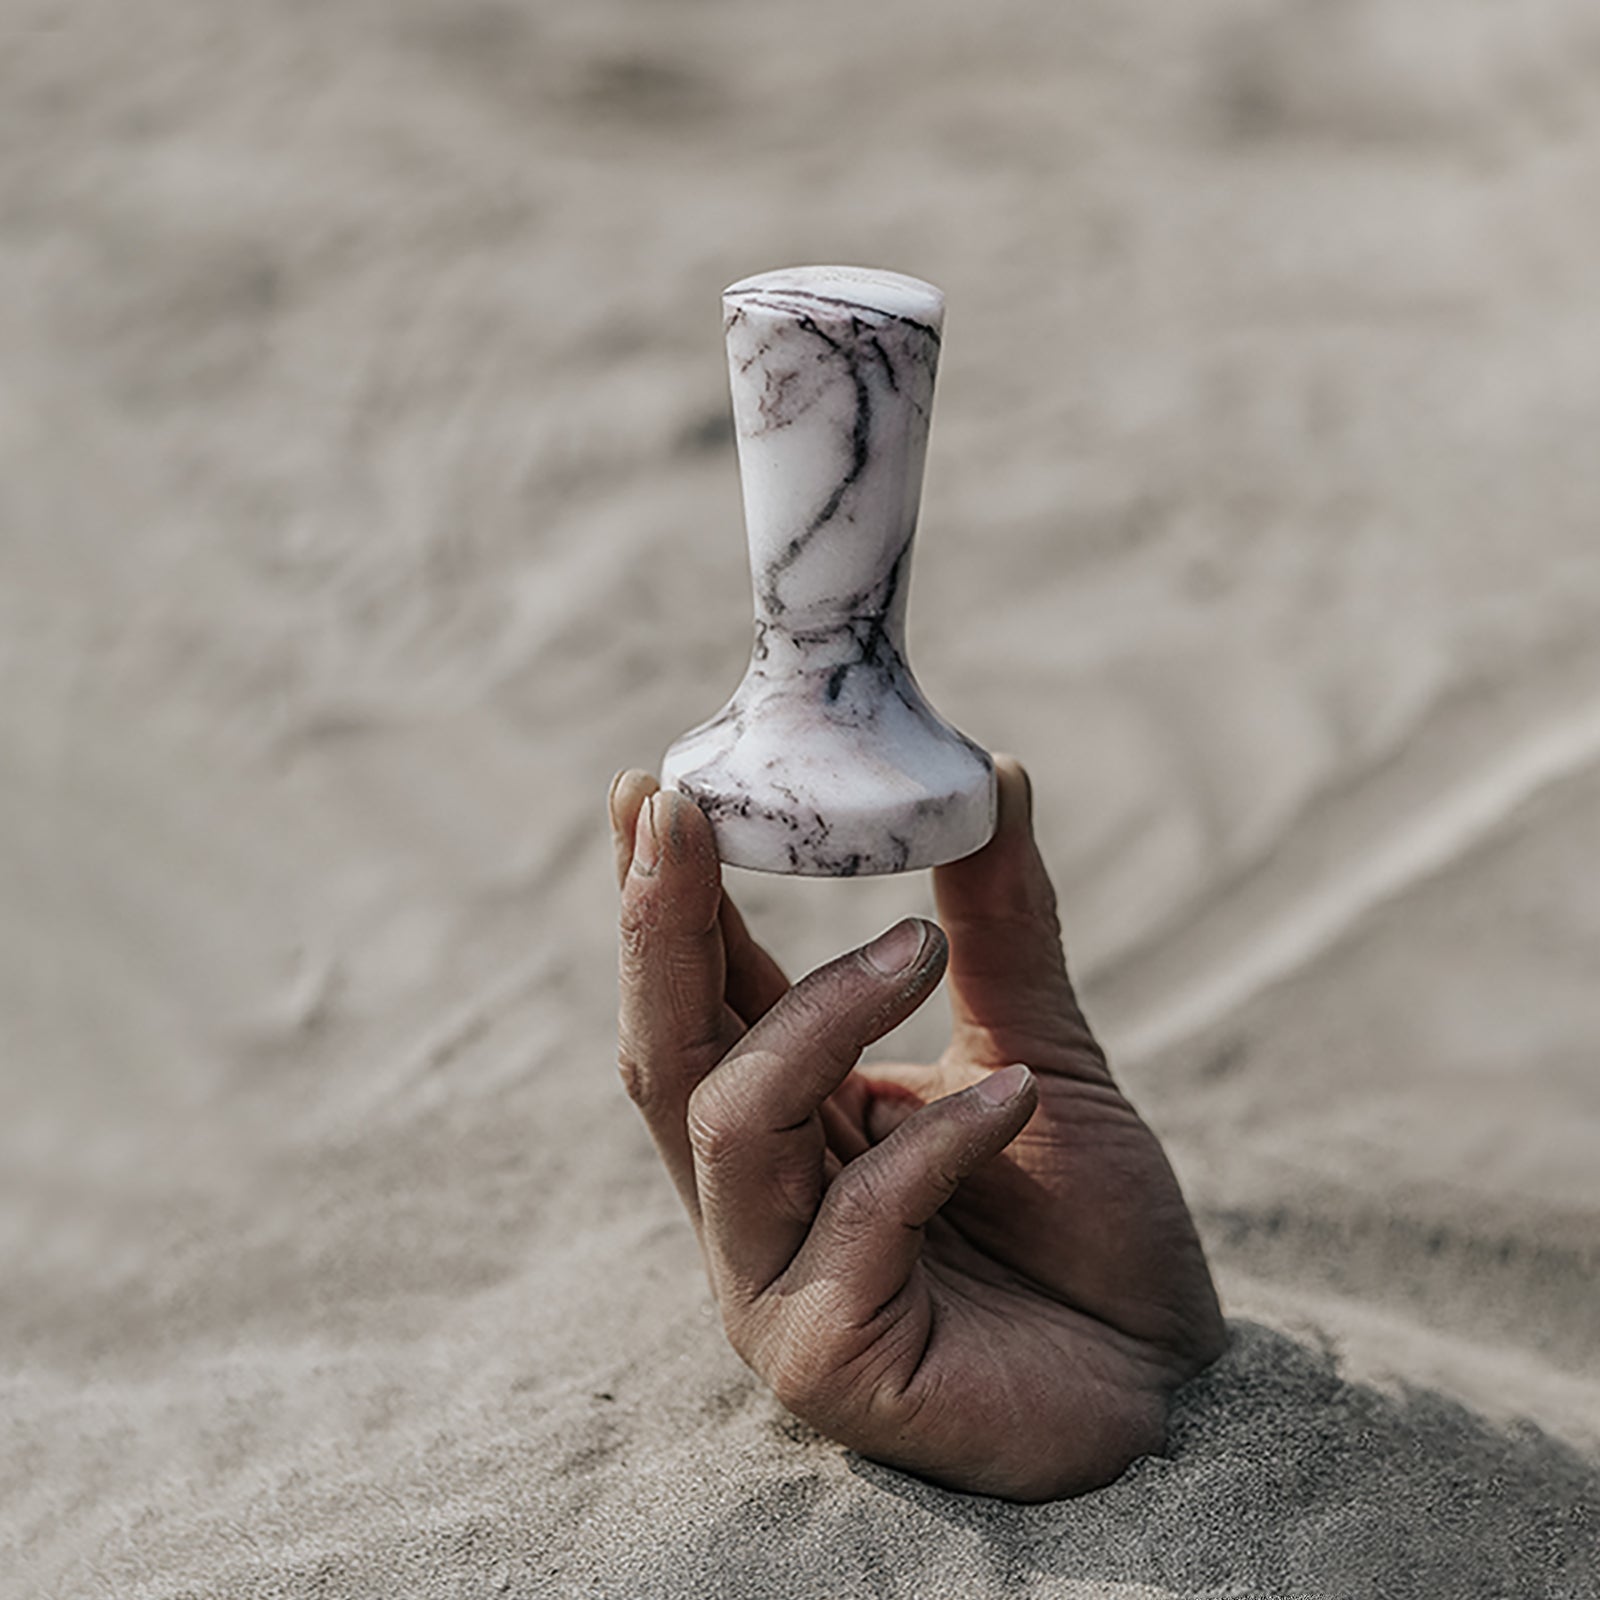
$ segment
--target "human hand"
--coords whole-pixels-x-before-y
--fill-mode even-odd
[[[1118,1089],[1079,1009],[1064,966],[1053,890],[1031,834],[1031,790],[1019,764],[1000,758],[998,832],[984,850],[933,872],[941,929],[913,918],[790,985],[723,890],[711,827],[694,803],[637,771],[620,775],[609,796],[621,894],[620,1065],[694,1223],[730,1342],[790,1411],[859,1453],[956,1489],[1031,1501],[1097,1488],[1163,1444],[1170,1392],[1222,1352],[1227,1336],[1204,1256],[1180,1189],[1158,1142]],[[948,969],[953,1039],[935,1065],[856,1065],[862,1051],[917,1009]]]

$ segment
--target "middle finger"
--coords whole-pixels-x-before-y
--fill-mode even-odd
[[[715,1287],[726,1311],[754,1301],[783,1271],[803,1243],[821,1199],[826,1139],[820,1108],[847,1076],[863,1049],[904,1020],[930,993],[944,969],[946,946],[942,933],[930,923],[908,918],[868,946],[820,967],[789,991],[700,1084],[690,1098],[688,1124],[707,1255]]]

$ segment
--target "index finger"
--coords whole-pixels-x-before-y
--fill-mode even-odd
[[[726,971],[726,999],[742,1022],[751,1026],[775,1004],[790,985],[781,966],[750,932],[732,897],[723,889],[719,912]],[[607,797],[612,833],[618,889],[624,888],[633,857],[636,831],[641,808],[660,787],[653,776],[636,768],[617,773]]]
[[[720,869],[709,824],[695,803],[674,791],[646,793],[636,809],[632,851],[623,877],[619,919],[619,1066],[626,1089],[642,1113],[663,1160],[691,1216],[698,1220],[699,1208],[687,1131],[687,1106],[692,1090],[744,1033],[744,1024],[725,1000],[725,954],[719,913],[722,899]],[[632,794],[654,783],[632,784]]]

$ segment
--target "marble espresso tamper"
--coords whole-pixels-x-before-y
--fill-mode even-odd
[[[663,763],[662,781],[695,799],[712,823],[722,861],[778,873],[841,877],[906,871],[956,859],[981,847],[994,832],[996,780],[989,756],[937,715],[916,683],[904,653],[908,586],[943,317],[943,295],[930,284],[895,273],[844,267],[801,267],[751,277],[724,291],[725,327],[755,606],[755,643],[746,677],[721,713],[674,742]]]

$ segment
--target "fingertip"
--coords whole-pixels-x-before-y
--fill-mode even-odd
[[[657,824],[660,831],[663,856],[676,864],[717,863],[715,837],[709,821],[698,805],[681,791],[671,788],[658,791],[655,799]]]
[[[1025,1096],[1036,1091],[1036,1080],[1030,1068],[1022,1063],[1015,1063],[988,1073],[973,1086],[973,1094],[986,1108],[999,1110],[1014,1106]]]
[[[631,831],[631,825],[639,807],[647,797],[659,788],[656,778],[650,773],[640,769],[626,768],[619,771],[612,780],[607,797],[608,812],[614,825],[621,831]]]
[[[638,769],[624,769],[613,778],[607,797],[608,812],[613,838],[616,874],[619,887],[625,882],[634,855],[640,814],[649,797],[658,787],[653,775]]]
[[[922,953],[927,942],[929,925],[919,918],[908,917],[895,924],[864,947],[862,953],[869,966],[882,977],[893,977],[908,970]]]
[[[1019,1062],[987,1072],[961,1097],[969,1100],[972,1108],[965,1120],[973,1131],[972,1140],[956,1164],[963,1177],[999,1154],[1017,1138],[1032,1119],[1038,1105],[1038,1079],[1030,1068]]]
[[[1033,794],[1031,779],[1026,769],[1016,757],[1002,753],[994,756],[997,784],[997,834],[1030,829],[1032,820]]]
[[[624,903],[643,895],[657,907],[654,914],[682,932],[704,932],[716,922],[722,896],[721,871],[710,824],[691,799],[674,790],[657,788],[640,804],[631,859],[624,875]],[[639,880],[634,891],[627,889],[629,880]]]
[[[975,853],[934,868],[933,875],[936,891],[967,895],[973,885],[987,883],[997,871],[1012,868],[1026,858],[1033,840],[1031,779],[1022,764],[1010,754],[998,753],[992,757],[996,778],[996,819],[994,831],[987,843]]]
[[[948,940],[937,923],[921,917],[906,917],[858,951],[857,955],[876,979],[912,982],[919,988],[929,986],[942,975],[948,958]]]
[[[634,810],[632,866],[651,877],[663,860],[679,865],[716,860],[714,837],[708,821],[695,803],[676,789],[661,789],[648,774],[629,773],[622,778],[643,780]],[[619,824],[626,816],[618,816]]]

